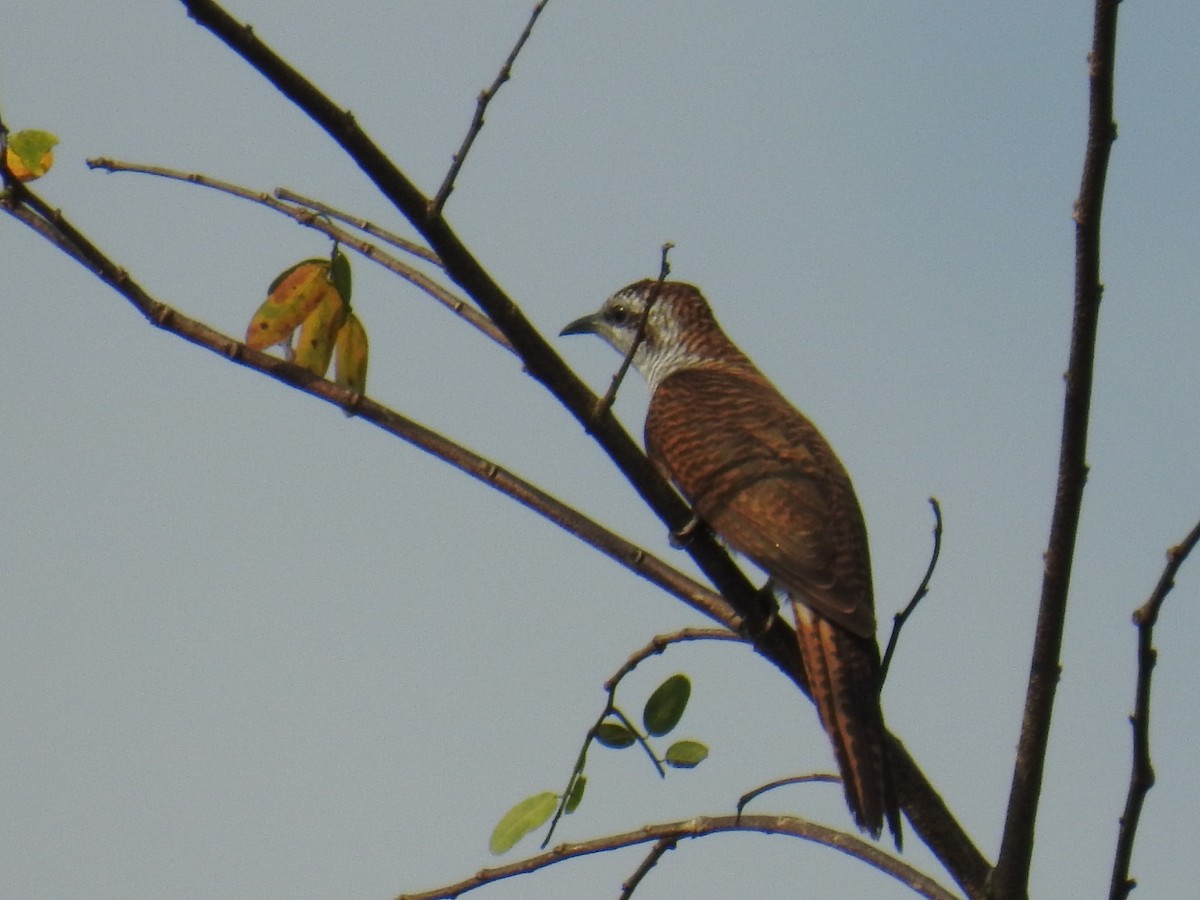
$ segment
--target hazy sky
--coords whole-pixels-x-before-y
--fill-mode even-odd
[[[0,720],[0,894],[24,898],[386,897],[455,880],[495,862],[486,849],[492,824],[518,798],[562,786],[611,673],[654,634],[702,622],[697,615],[496,493],[367,425],[152,328],[126,303],[12,219],[0,221],[4,329],[0,333]],[[887,718],[989,858],[999,847],[1053,494],[1073,280],[1072,210],[1083,152],[1091,4],[586,2],[552,1],[490,114],[446,213],[492,274],[549,336],[623,284],[656,273],[660,243],[674,240],[674,275],[704,288],[727,331],[823,430],[850,469],[868,518],[881,622],[906,603],[927,563],[931,494],[943,502],[947,536],[930,596],[906,630],[884,694]],[[1167,550],[1200,518],[1200,180],[1200,88],[1196,68],[1200,4],[1170,0],[1121,6],[1115,143],[1105,206],[1102,316],[1086,497],[1033,876],[1036,897],[1097,897],[1105,892],[1128,775],[1135,641],[1130,615],[1156,583]],[[85,157],[103,155],[203,172],[265,191],[283,184],[398,229],[404,225],[323,134],[171,0],[87,3],[8,3],[0,21],[0,103],[10,128],[45,127],[61,137],[55,170],[35,186],[160,300],[236,336],[281,268],[329,249],[321,237],[251,205],[180,183],[87,171]],[[228,7],[346,108],[422,187],[436,188],[475,106],[528,16],[530,0],[239,1]],[[355,258],[355,305],[372,338],[371,395],[509,467],[682,568],[689,563],[578,426],[511,358],[402,282]],[[632,711],[665,675],[685,670],[696,684],[681,730],[713,748],[704,766],[660,781],[639,755],[594,751],[588,798],[557,836],[570,841],[731,808],[740,794],[767,780],[833,765],[813,708],[747,649],[727,644],[677,648],[645,665],[622,689]],[[1185,897],[1197,884],[1199,558],[1184,569],[1159,625],[1153,736],[1156,773],[1133,863],[1140,897]],[[728,836],[681,844],[644,882],[637,897],[908,897],[889,879],[831,851],[778,837]],[[635,851],[577,862],[478,893],[487,898],[613,898],[643,855]],[[850,827],[838,787],[813,785],[772,794],[755,806]],[[618,358],[595,340],[557,343],[590,383],[605,386]],[[631,381],[617,409],[639,434],[646,392]],[[951,884],[913,840],[908,858]]]

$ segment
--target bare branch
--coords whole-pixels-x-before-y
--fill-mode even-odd
[[[440,260],[435,253],[424,246],[387,230],[361,217],[357,217],[328,205],[320,201],[283,187],[275,189],[275,195],[278,199],[303,206],[331,219],[340,221],[396,247],[404,252],[408,253],[440,268],[444,268]]]
[[[36,195],[20,184],[12,192],[21,203],[0,199],[0,207],[64,249],[135,306],[155,326],[342,409],[439,458],[524,505],[729,629],[740,628],[741,620],[720,596],[690,579],[641,548],[616,535],[530,483],[414,421],[366,397],[339,386],[285,360],[253,349],[151,297],[123,270],[105,256],[57,211],[51,209]]]
[[[1151,761],[1149,725],[1152,675],[1158,654],[1153,645],[1153,630],[1165,598],[1174,586],[1174,578],[1185,560],[1200,541],[1200,521],[1181,543],[1168,551],[1166,565],[1155,588],[1145,603],[1133,613],[1133,620],[1138,630],[1138,670],[1135,697],[1135,709],[1131,719],[1133,738],[1131,777],[1124,811],[1121,817],[1109,896],[1111,900],[1125,900],[1137,884],[1129,875],[1134,841],[1146,795],[1156,781]]]
[[[737,814],[741,815],[745,807],[751,802],[764,794],[780,788],[799,784],[822,783],[834,783],[839,784],[843,781],[839,775],[831,773],[812,773],[804,775],[793,776],[777,779],[762,785],[742,795],[739,799],[736,806]]]
[[[428,891],[400,895],[396,900],[448,900],[489,884],[511,877],[528,874],[555,864],[588,855],[646,843],[699,838],[726,832],[751,832],[786,835],[820,844],[840,851],[869,864],[907,886],[919,895],[936,900],[955,900],[955,896],[927,875],[862,839],[797,817],[755,815],[738,817],[734,816],[698,817],[686,821],[648,826],[633,831],[579,843],[561,844],[541,854],[508,865],[482,870],[464,880]]]
[[[881,686],[886,680],[888,670],[897,645],[900,632],[905,623],[928,592],[928,588],[940,554],[943,531],[943,523],[940,506],[936,498],[930,497],[929,502],[933,510],[935,521],[933,536],[933,546],[929,563],[923,579],[905,609],[895,615],[893,627],[881,664],[880,680]]]
[[[1060,671],[1060,656],[1073,557],[1087,471],[1086,446],[1102,285],[1100,281],[1100,224],[1107,167],[1116,129],[1112,116],[1118,0],[1095,0],[1093,47],[1089,56],[1090,95],[1087,145],[1076,212],[1076,282],[1070,356],[1067,372],[1056,498],[1044,568],[1044,576],[1025,705],[1000,853],[989,887],[989,897],[1006,900],[1026,896],[1053,704]]]
[[[652,640],[631,655],[616,673],[605,682],[604,689],[611,692],[622,679],[649,657],[661,654],[670,644],[693,641],[731,641],[745,644],[747,639],[733,631],[728,631],[721,629],[708,629],[689,628],[666,634],[656,635]]]
[[[510,79],[512,67],[521,50],[528,39],[536,22],[548,0],[540,0],[533,9],[529,20],[492,84],[483,90],[478,97],[474,116],[458,152],[453,156],[451,165],[436,195],[430,203],[430,213],[436,217],[440,214],[449,195],[453,189],[455,180],[475,139],[480,132],[484,123],[484,115],[487,107],[502,85]]]
[[[146,174],[205,187],[257,203],[291,218],[303,226],[319,231],[347,246],[414,285],[504,349],[515,352],[507,339],[491,321],[463,299],[436,282],[424,273],[382,250],[377,246],[334,226],[321,217],[327,214],[322,210],[314,210],[310,201],[301,206],[292,205],[298,201],[285,202],[269,193],[254,190],[198,173],[187,173],[165,167],[120,161],[108,158],[94,158],[86,161],[89,168],[116,173]],[[436,254],[410,242],[403,242],[402,248],[423,258],[430,256],[436,261]],[[392,236],[392,243],[404,240]],[[281,188],[275,194],[285,193]]]
[[[660,859],[669,851],[674,849],[677,845],[677,840],[673,838],[663,838],[656,842],[654,846],[642,861],[634,872],[623,884],[618,900],[629,900],[647,874],[655,867]]]

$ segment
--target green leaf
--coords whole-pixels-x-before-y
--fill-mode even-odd
[[[575,780],[571,786],[564,808],[565,814],[571,814],[577,809],[583,797],[585,791],[587,780],[585,775],[580,774]]]
[[[496,825],[492,833],[489,844],[490,853],[500,855],[507,852],[527,834],[543,825],[553,814],[558,804],[558,796],[552,792],[543,792],[524,799],[509,810]]]
[[[676,674],[665,680],[654,692],[646,703],[643,712],[643,724],[649,734],[655,736],[661,736],[669,732],[677,725],[685,710],[690,696],[690,680],[684,674]]]
[[[686,769],[695,767],[708,756],[709,750],[705,744],[691,740],[681,740],[671,745],[666,752],[665,762],[672,767]]]
[[[13,175],[23,182],[31,181],[45,174],[53,164],[53,148],[58,144],[58,138],[50,132],[30,129],[14,133],[8,137],[6,153],[6,164]]]
[[[615,721],[607,721],[601,723],[597,728],[595,734],[596,740],[604,746],[614,749],[625,749],[635,743],[637,737],[623,725]]]
[[[350,303],[352,283],[350,263],[347,257],[339,251],[335,249],[331,259],[331,281],[348,307]]]

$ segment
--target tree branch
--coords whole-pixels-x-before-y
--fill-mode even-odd
[[[10,188],[10,197],[0,197],[0,207],[79,261],[97,277],[127,299],[152,325],[342,409],[425,451],[507,495],[725,627],[736,631],[743,624],[723,598],[528,482],[420,424],[364,396],[341,387],[283,359],[249,348],[237,341],[151,297],[126,272],[111,261],[62,215],[21,184]]]
[[[1035,827],[1054,700],[1060,672],[1060,655],[1073,557],[1087,471],[1086,446],[1102,285],[1100,281],[1100,228],[1104,187],[1111,147],[1117,133],[1113,117],[1113,94],[1118,0],[1096,0],[1093,45],[1089,58],[1090,94],[1088,136],[1079,197],[1076,204],[1076,282],[1070,358],[1067,372],[1056,499],[1044,567],[1044,576],[1025,705],[1000,854],[988,888],[992,900],[1013,900],[1027,896]]]
[[[1129,875],[1134,841],[1146,795],[1156,781],[1151,761],[1149,725],[1152,675],[1158,654],[1153,645],[1153,630],[1165,598],[1174,586],[1174,578],[1185,560],[1200,541],[1200,521],[1181,543],[1168,551],[1166,566],[1153,592],[1144,604],[1133,613],[1133,620],[1138,630],[1138,670],[1135,697],[1135,709],[1131,718],[1133,745],[1130,783],[1125,806],[1119,825],[1118,839],[1110,888],[1110,900],[1125,900],[1137,884]]]
[[[407,253],[423,260],[442,269],[441,260],[428,248],[385,229],[361,217],[354,216],[317,200],[298,193],[284,187],[275,189],[275,196],[280,200],[309,208],[323,216],[349,224],[357,230],[390,244]]]
[[[890,664],[897,646],[900,633],[904,625],[928,592],[929,585],[939,559],[943,532],[943,523],[940,505],[936,498],[932,497],[928,499],[933,511],[935,521],[933,535],[933,546],[926,572],[912,598],[903,610],[894,616],[893,627],[882,660],[880,671],[880,684],[885,683]]]
[[[486,108],[504,83],[510,79],[512,67],[521,50],[531,34],[534,26],[548,0],[540,0],[533,9],[529,20],[492,84],[479,94],[474,115],[459,151],[453,156],[451,165],[435,197],[430,203],[429,209],[432,215],[440,215],[445,203],[453,189],[455,180],[474,141],[483,127]]]
[[[593,419],[597,396],[570,370],[469,251],[443,217],[359,127],[351,113],[342,110],[255,36],[253,29],[237,21],[211,0],[180,0],[191,17],[218,37],[324,129],[424,238],[443,263],[447,274],[477,303],[508,340],[528,372],[544,385],[588,430],[670,531],[678,531],[691,520],[690,511],[610,413]],[[137,306],[152,323],[340,407],[427,449],[447,440],[360,396],[346,391],[282,360],[253,351],[149,298],[119,268],[105,273],[93,267],[94,260],[84,259],[85,264]],[[711,606],[714,619],[751,637],[755,651],[808,693],[794,632],[781,617],[769,615],[759,601],[758,592],[712,536],[701,530],[685,548],[723,597]],[[901,802],[915,829],[969,894],[978,896],[979,872],[990,868],[897,739],[891,749],[900,779]],[[518,501],[537,509],[536,488],[516,482],[512,475],[477,457],[456,461],[451,443],[445,459],[484,482],[509,485]],[[688,580],[671,570],[661,574],[641,548],[622,543],[604,551],[645,577],[662,578],[665,584]],[[16,184],[3,204],[10,211],[31,196]],[[592,544],[587,527],[581,527],[579,535]],[[736,611],[729,615],[725,602]]]
[[[494,342],[513,353],[513,349],[507,339],[486,316],[421,271],[379,248],[325,221],[324,216],[335,218],[373,234],[409,253],[439,266],[440,262],[431,251],[378,229],[361,219],[355,220],[324,205],[282,189],[277,189],[274,195],[248,188],[198,173],[188,173],[166,167],[134,163],[101,157],[86,160],[88,168],[114,173],[146,174],[205,187],[259,204],[291,218],[303,226],[316,230],[353,249],[369,260],[387,269],[415,286]]]
[[[396,900],[447,900],[492,883],[514,876],[523,875],[575,858],[651,842],[675,842],[727,832],[752,832],[787,835],[833,848],[867,863],[904,884],[918,894],[933,900],[955,900],[954,896],[930,877],[858,837],[795,817],[756,815],[740,816],[697,817],[686,821],[647,826],[633,831],[578,843],[561,844],[544,853],[508,865],[482,870],[464,880],[427,891],[400,895]]]
[[[629,900],[641,882],[657,864],[664,855],[677,846],[677,840],[673,838],[662,838],[656,842],[651,851],[647,854],[634,872],[622,885],[618,900]]]

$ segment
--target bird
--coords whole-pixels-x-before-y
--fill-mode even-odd
[[[594,334],[630,360],[647,383],[650,395],[643,436],[649,460],[690,504],[696,521],[708,527],[724,544],[764,570],[775,596],[791,605],[804,670],[820,720],[832,744],[849,810],[858,828],[878,840],[886,822],[899,849],[901,845],[900,814],[880,700],[881,672],[866,524],[848,472],[819,430],[795,408],[724,333],[699,289],[685,282],[645,279],[616,291],[596,311],[565,326],[561,335]]]

